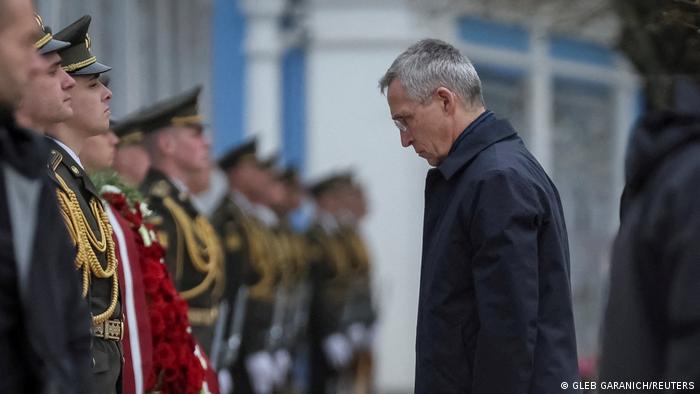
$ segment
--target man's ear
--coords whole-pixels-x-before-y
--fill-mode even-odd
[[[435,92],[436,99],[439,101],[442,108],[444,112],[448,114],[452,114],[455,112],[457,104],[457,96],[453,92],[448,89],[444,87],[439,87]]]
[[[165,131],[160,131],[156,136],[156,141],[159,151],[163,153],[164,155],[168,156],[174,151],[175,143],[172,133]]]

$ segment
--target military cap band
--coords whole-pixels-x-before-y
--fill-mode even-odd
[[[44,36],[35,42],[35,48],[39,49],[41,48],[49,42],[50,42],[53,37],[52,34],[48,33],[47,32]]]
[[[108,71],[112,68],[98,62],[96,58],[91,52],[91,41],[88,32],[91,20],[90,15],[85,15],[70,25],[63,29],[54,36],[58,39],[64,40],[70,43],[69,47],[61,49],[59,53],[61,57],[61,66],[63,70],[73,75],[91,75],[100,74]]]
[[[119,145],[124,146],[130,145],[137,144],[143,141],[144,135],[142,131],[132,131],[120,137],[120,140]]]
[[[39,51],[39,54],[44,55],[49,53],[54,52],[69,46],[70,44],[66,42],[54,39],[51,30],[48,26],[45,26],[43,20],[41,16],[35,13],[35,20],[38,26],[39,30],[42,35],[34,44],[35,48]]]
[[[80,62],[75,63],[62,66],[62,69],[67,72],[70,73],[75,71],[86,67],[96,62],[97,60],[95,56],[93,56]]]
[[[171,125],[175,126],[179,126],[195,124],[199,124],[203,121],[203,117],[198,114],[187,116],[176,116],[171,118]]]

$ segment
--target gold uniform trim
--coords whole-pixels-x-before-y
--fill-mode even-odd
[[[205,278],[197,285],[190,289],[179,291],[184,300],[192,299],[202,294],[212,286],[215,297],[222,295],[225,282],[223,277],[224,264],[223,266],[224,257],[220,242],[214,229],[206,218],[198,215],[193,221],[185,210],[169,196],[164,198],[163,204],[173,217],[178,235],[178,248],[182,245],[180,241],[184,238],[186,249],[194,268],[199,272],[205,274]],[[178,271],[181,264],[182,253],[178,249]]]
[[[76,195],[67,185],[61,175],[54,173],[61,187],[57,191],[57,195],[61,213],[71,238],[78,249],[75,261],[76,268],[82,270],[82,297],[87,296],[92,276],[105,279],[112,278],[111,300],[106,310],[92,317],[93,326],[104,323],[114,313],[119,295],[119,287],[117,269],[118,264],[115,251],[115,246],[112,236],[112,229],[107,216],[100,202],[93,198],[89,202],[90,208],[99,228],[99,239],[92,230],[81,208]],[[103,269],[95,252],[106,253],[107,261],[107,268]]]
[[[139,131],[135,131],[127,134],[120,138],[119,145],[122,146],[126,146],[130,145],[137,144],[143,141],[143,132]]]
[[[218,306],[210,308],[199,308],[189,307],[188,312],[188,318],[189,322],[193,325],[202,326],[210,326],[214,324],[217,319],[219,314],[219,310]]]
[[[176,116],[171,118],[171,124],[175,126],[181,126],[188,125],[201,122],[204,118],[202,116],[197,114],[198,115],[184,116]]]
[[[35,48],[39,49],[46,45],[53,37],[52,36],[50,33],[48,33],[34,43]]]
[[[55,172],[58,166],[62,161],[63,157],[62,154],[54,150],[51,151],[50,165],[51,169]]]
[[[93,56],[89,58],[79,62],[67,65],[62,67],[63,70],[70,73],[71,72],[81,69],[90,65],[96,62],[96,58],[97,57]]]

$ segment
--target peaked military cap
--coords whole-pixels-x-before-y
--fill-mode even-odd
[[[110,120],[110,128],[120,138],[119,145],[122,146],[132,145],[140,143],[143,141],[144,133],[142,130],[138,112],[127,116],[119,121]]]
[[[319,180],[308,188],[311,196],[318,197],[328,192],[344,187],[352,186],[353,182],[353,177],[350,171],[345,172],[335,173]]]
[[[72,75],[89,75],[100,74],[108,71],[112,68],[98,62],[96,58],[90,51],[91,45],[91,41],[88,34],[91,18],[89,15],[85,15],[70,25],[63,29],[54,36],[57,39],[69,42],[70,46],[58,51],[62,59],[61,65],[64,70]]]
[[[251,139],[239,145],[233,147],[220,158],[218,164],[223,170],[227,170],[236,166],[245,160],[251,159],[256,160],[257,144],[257,139],[251,137]]]
[[[259,161],[259,163],[260,167],[266,170],[270,171],[274,171],[278,170],[278,166],[280,159],[279,154],[275,153],[274,153],[265,159]]]
[[[50,27],[44,25],[43,20],[39,14],[35,14],[35,19],[38,25],[39,29],[39,33],[38,38],[34,45],[37,49],[40,55],[43,55],[58,51],[59,50],[68,47],[70,43],[63,41],[58,40],[53,37]]]
[[[296,185],[300,184],[300,179],[298,170],[294,165],[290,165],[279,175],[280,179],[284,182],[290,185]]]
[[[146,134],[155,132],[170,126],[191,126],[201,128],[203,125],[201,115],[198,114],[198,98],[202,86],[198,86],[178,95],[161,101],[128,115],[122,119],[115,123],[114,131],[121,140],[121,145],[127,145],[141,142]]]

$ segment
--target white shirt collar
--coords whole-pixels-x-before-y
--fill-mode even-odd
[[[255,211],[256,213],[256,217],[266,225],[269,227],[274,227],[279,223],[279,219],[277,215],[273,210],[266,206],[261,204],[257,204]]]
[[[85,170],[77,154],[69,147],[57,139],[56,139],[52,137],[48,137],[50,138],[54,141],[63,149],[68,153],[75,162],[77,162],[81,169]]]
[[[170,180],[173,185],[177,188],[180,193],[185,193],[189,195],[190,194],[188,189],[185,183],[175,178],[169,177]]]
[[[231,190],[231,197],[234,202],[241,210],[247,214],[252,215],[254,214],[255,208],[254,204],[242,193],[236,190]]]
[[[328,233],[333,233],[339,229],[339,224],[337,219],[331,214],[325,211],[319,210],[317,213],[317,220],[320,226]]]

